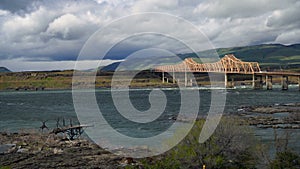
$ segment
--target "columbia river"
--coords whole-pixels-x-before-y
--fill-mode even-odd
[[[77,118],[73,103],[72,94],[72,90],[54,90],[52,91],[6,91],[0,92],[0,131],[16,132],[28,129],[38,129],[42,125],[42,121],[47,121],[46,123],[49,128],[54,128],[56,125],[56,119],[60,119],[65,118],[68,124],[70,118],[76,124]],[[114,128],[118,131],[138,134],[146,133],[150,136],[159,133],[163,127],[165,131],[173,123],[180,107],[180,103],[181,99],[179,89],[170,88],[168,89],[162,89],[168,100],[166,108],[162,115],[150,125],[145,125],[141,127],[130,124],[118,119],[119,117],[112,101],[110,89],[96,89],[96,96],[99,107],[106,118],[114,121]],[[222,94],[226,94],[226,104],[224,114],[237,114],[243,111],[240,107],[247,106],[255,106],[264,105],[264,106],[280,104],[300,103],[300,93],[297,86],[291,86],[288,91],[282,91],[279,86],[274,86],[274,89],[270,91],[264,90],[253,90],[249,88],[243,88],[229,89]],[[143,112],[151,107],[148,98],[151,89],[132,89],[130,92],[130,99],[135,108]],[[198,115],[205,116],[209,109],[210,101],[211,89],[202,88],[192,89],[191,90],[200,93],[200,105]],[[266,143],[272,143],[274,134],[272,129],[262,129],[254,128],[256,137]],[[293,129],[293,133],[290,144],[294,150],[300,150],[300,143],[297,141],[300,137],[300,129]],[[136,132],[143,129],[146,132]]]

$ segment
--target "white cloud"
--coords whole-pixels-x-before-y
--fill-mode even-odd
[[[96,30],[96,25],[93,25],[88,22],[88,20],[81,19],[78,17],[72,14],[66,14],[57,18],[52,22],[49,25],[45,34],[51,37],[55,37],[59,39],[71,40],[75,39],[79,39],[86,36],[86,33],[91,32],[90,28],[91,29]],[[92,26],[93,28],[90,27]]]
[[[75,60],[80,50],[85,42],[96,30],[101,29],[110,22],[121,17],[140,12],[160,12],[169,13],[186,19],[194,24],[205,33],[216,47],[223,47],[249,45],[264,43],[281,43],[288,44],[300,42],[299,32],[300,28],[300,4],[299,0],[290,0],[286,1],[276,0],[251,0],[247,1],[233,0],[192,0],[188,1],[182,0],[145,0],[141,1],[137,0],[74,0],[58,1],[42,1],[30,0],[19,3],[5,0],[5,3],[0,4],[0,62],[4,61],[2,60],[24,58],[26,60],[48,60],[50,61]],[[120,27],[104,37],[100,37],[106,39],[108,43],[115,38],[114,33],[122,34],[126,33],[126,29],[135,30],[145,27],[164,30],[184,36],[188,39],[194,38],[186,29],[175,27],[162,27],[158,24],[146,18],[140,20],[135,22],[128,23],[128,27]],[[173,43],[163,43],[157,39],[128,41],[126,48],[141,46],[146,46],[152,43],[162,48],[175,47]],[[155,18],[162,23],[169,23],[162,18]]]
[[[281,10],[277,10],[273,11],[271,15],[268,17],[267,22],[267,26],[271,27],[280,28],[285,28],[283,29],[292,28],[299,28],[300,26],[300,1],[298,1],[298,2],[288,8],[283,9]]]
[[[224,47],[241,46],[271,42],[275,40],[277,35],[277,31],[270,31],[266,26],[264,20],[265,16],[261,16],[259,17],[255,17],[244,19],[229,19],[231,18],[223,19],[208,19],[206,23],[199,26],[210,38],[216,47]]]
[[[221,18],[243,18],[259,16],[269,12],[273,10],[280,9],[288,7],[298,1],[296,0],[285,1],[279,0],[243,0],[208,0],[203,3],[200,3],[196,9],[193,12],[204,15],[208,17]]]
[[[10,12],[5,10],[1,10],[0,8],[0,17],[3,16],[5,16],[9,14]]]
[[[20,14],[16,13],[0,18],[0,34],[1,38],[0,45],[0,59],[24,57],[30,58],[35,57],[36,59],[61,60],[77,59],[76,58],[80,49],[89,36],[102,26],[107,23],[108,19],[104,16],[100,15],[102,11],[95,10],[97,9],[105,9],[106,5],[99,4],[98,7],[96,2],[89,1],[88,3],[81,1],[76,2],[72,1],[66,1],[62,2],[49,4],[45,3],[39,4],[31,11],[24,14]]]
[[[281,34],[276,38],[275,42],[280,43],[286,44],[290,44],[299,43],[299,41],[300,29],[296,29],[298,30],[289,31],[291,32],[286,32]]]
[[[37,10],[27,14],[25,16],[21,16],[17,15],[9,16],[6,21],[3,22],[1,28],[1,33],[7,41],[14,42],[18,42],[22,41],[27,38],[26,37],[34,35],[38,35],[38,34],[46,29],[48,25],[48,23],[58,15],[57,13],[53,11],[49,11],[43,7],[41,7]]]
[[[176,8],[178,8],[178,1],[176,0],[145,0],[141,1],[137,1],[132,7],[132,11],[135,12],[161,12],[165,10],[170,10]]]
[[[101,60],[103,61],[95,60],[75,61],[28,61],[23,59],[25,58],[19,58],[17,59],[4,60],[0,63],[9,69],[9,70],[17,72],[20,71],[32,71],[53,70],[68,70],[73,69],[75,68],[75,64],[77,64],[77,69],[79,70],[83,70],[94,69],[100,66],[105,66],[115,62],[118,62],[120,60]],[[19,63],[21,62],[22,64]]]

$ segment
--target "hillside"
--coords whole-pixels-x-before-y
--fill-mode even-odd
[[[271,69],[275,70],[282,69],[288,69],[294,71],[300,71],[300,44],[289,45],[287,46],[279,44],[261,44],[263,45],[248,46],[242,47],[220,48],[216,50],[220,58],[227,54],[234,54],[238,58],[244,61],[259,62],[260,66],[264,69]],[[198,56],[199,55],[203,61],[204,60],[208,62],[212,62],[217,61],[211,59],[213,54],[215,54],[215,50],[208,50],[206,51],[198,52]],[[201,59],[195,58],[197,57],[195,53],[189,53],[185,54],[177,54],[181,59],[193,57],[196,61],[201,63]],[[112,71],[116,69],[120,62],[114,63],[105,67],[100,70],[104,71]],[[153,59],[148,63],[158,62],[162,63],[166,61],[171,60],[170,57],[162,57],[158,59]]]
[[[272,44],[270,45],[261,45],[245,47],[229,48],[225,48],[219,49],[217,50],[218,54],[222,56],[226,54],[232,53],[233,54],[237,57],[245,61],[254,61],[258,62],[262,65],[280,65],[284,66],[287,65],[300,64],[300,44],[292,45],[288,46],[277,44]]]
[[[109,71],[107,72],[111,71],[115,71],[120,64],[122,62],[117,62],[113,63],[103,67],[100,67],[99,70],[104,71]]]
[[[0,67],[0,73],[4,72],[2,73],[12,72],[10,70],[5,67]]]
[[[242,47],[222,48],[216,49],[216,50],[219,56],[222,57],[227,54],[233,54],[238,58],[244,61],[246,61],[259,62],[262,68],[280,69],[280,68],[285,69],[297,69],[297,71],[300,67],[300,44],[296,44],[287,46],[279,44],[263,44],[261,45],[250,46]],[[212,54],[212,51],[204,51],[198,53],[201,57],[205,58],[209,57],[210,54]],[[186,57],[190,56],[195,57],[195,54],[185,54],[184,57]]]

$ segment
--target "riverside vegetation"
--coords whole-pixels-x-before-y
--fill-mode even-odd
[[[68,70],[64,71],[57,71],[35,72],[21,72],[11,73],[0,73],[0,90],[38,90],[67,89],[71,89],[72,87],[73,70]],[[177,86],[170,83],[161,84],[161,77],[154,73],[147,71],[143,71],[136,76],[131,82],[131,87],[161,87],[165,86],[168,87]],[[111,83],[113,74],[113,72],[99,72],[96,77],[95,84],[94,84],[96,88],[107,88],[111,87]],[[83,75],[87,76],[91,76],[92,72],[82,72]]]
[[[15,145],[0,155],[0,169],[9,168],[142,168],[149,169],[162,168],[166,169],[177,168],[202,168],[204,164],[208,168],[225,168],[229,169],[252,168],[268,168],[272,169],[287,168],[300,168],[300,156],[287,147],[288,141],[277,134],[275,139],[283,144],[277,144],[275,157],[272,159],[268,153],[268,146],[261,143],[254,137],[253,132],[248,126],[244,120],[234,116],[224,116],[213,135],[203,144],[198,143],[199,134],[204,123],[202,119],[197,120],[194,126],[186,138],[181,141],[178,145],[169,151],[161,155],[155,157],[140,159],[124,158],[118,157],[104,150],[86,139],[82,138],[71,140],[66,139],[61,135],[56,135],[38,132],[8,133],[1,133],[0,144],[11,144]],[[172,140],[166,140],[166,144],[170,143]],[[180,129],[174,136],[180,133]]]
[[[63,71],[57,71],[35,72],[20,72],[0,73],[0,90],[47,90],[68,89],[72,89],[73,70],[67,70]],[[161,78],[161,73],[156,73],[149,70],[145,70],[140,72],[132,79],[129,88],[149,88],[154,87],[158,88],[163,87],[179,87],[176,83],[174,85],[171,75],[167,74],[164,76],[169,79],[168,82],[162,83]],[[95,88],[110,88],[114,72],[104,72],[98,71],[94,84],[87,84],[87,86],[95,86]],[[252,81],[252,75],[231,75],[235,80],[236,85],[251,85]],[[198,86],[203,86],[210,85],[209,76],[205,73],[193,73]],[[290,84],[298,84],[297,77],[291,77],[289,80]],[[84,78],[90,77],[94,73],[90,72],[81,72]],[[273,78],[273,83],[281,83],[281,78]],[[132,73],[133,72],[124,72],[123,78]]]
[[[198,120],[187,137],[171,150],[163,155],[150,160],[148,159],[142,160],[143,167],[150,169],[162,168],[166,169],[177,168],[201,168],[205,165],[206,168],[215,169],[220,169],[224,168],[228,169],[267,168],[273,169],[286,168],[300,168],[300,155],[287,148],[288,140],[280,136],[276,135],[275,142],[281,141],[281,144],[276,144],[277,146],[275,157],[272,159],[268,153],[268,146],[261,143],[255,138],[252,130],[247,126],[246,122],[236,117],[230,117],[223,117],[214,134],[203,144],[198,143],[199,135],[205,120]],[[126,168],[138,168],[134,166],[129,166]]]

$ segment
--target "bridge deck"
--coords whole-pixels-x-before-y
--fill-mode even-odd
[[[294,72],[256,72],[253,74],[259,75],[263,75],[263,76],[267,75],[272,76],[300,76],[300,73]]]

